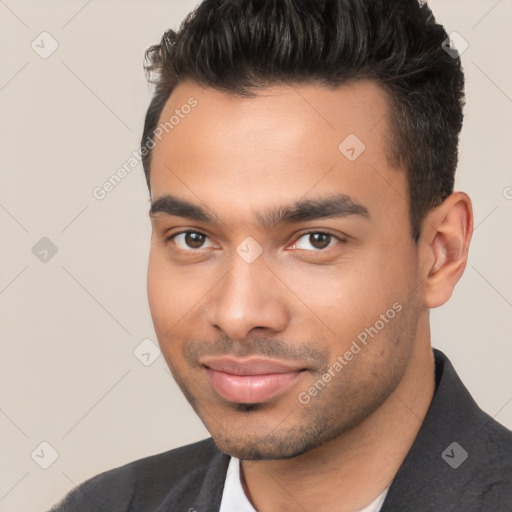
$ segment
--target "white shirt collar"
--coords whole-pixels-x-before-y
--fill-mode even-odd
[[[224,488],[219,512],[256,512],[256,511],[248,499],[243,489],[240,477],[240,460],[232,456],[227,470]]]
[[[219,512],[257,512],[252,505],[245,494],[241,481],[240,474],[240,460],[232,456],[227,470],[224,488]],[[379,512],[387,494],[389,486],[371,503],[357,512]]]

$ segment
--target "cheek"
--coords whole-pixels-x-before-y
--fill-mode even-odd
[[[334,338],[337,351],[366,328],[371,326],[397,302],[402,303],[407,296],[410,272],[404,262],[397,264],[401,258],[388,249],[378,247],[373,250],[362,251],[344,259],[342,263],[336,266],[312,267],[306,272],[296,272],[289,280],[296,285],[291,288],[294,294],[301,298],[308,307],[307,317],[330,337]]]
[[[147,293],[149,306],[155,327],[158,331],[159,325],[163,318],[164,313],[167,309],[166,305],[168,300],[168,291],[163,267],[156,254],[155,250],[151,249],[148,266],[147,279]]]
[[[152,249],[149,258],[147,278],[147,293],[150,310],[154,327],[162,354],[175,379],[177,379],[175,366],[176,362],[177,336],[179,329],[177,306],[180,302],[178,292],[179,288],[172,277],[171,273],[162,256],[156,250]]]
[[[155,329],[161,343],[167,342],[172,338],[176,339],[187,329],[193,327],[197,328],[197,322],[191,322],[191,317],[197,314],[209,289],[212,285],[203,275],[205,270],[195,269],[191,266],[174,266],[170,260],[165,250],[157,247],[151,249],[149,257],[147,277],[147,293],[149,306]]]
[[[179,328],[178,320],[185,315],[187,311],[190,307],[187,307],[188,300],[184,292],[187,288],[171,268],[162,251],[158,249],[152,249],[149,258],[147,278],[147,289],[148,301],[153,322],[157,335],[161,344],[164,338],[172,336]]]

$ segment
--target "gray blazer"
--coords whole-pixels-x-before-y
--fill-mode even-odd
[[[512,512],[512,433],[479,408],[458,376],[446,355],[433,348],[436,368],[436,392],[418,435],[395,477],[380,512]],[[67,494],[50,512],[218,512],[230,456],[217,449],[212,437],[196,443],[144,458],[105,472],[87,480]]]

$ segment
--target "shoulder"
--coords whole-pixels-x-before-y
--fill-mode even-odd
[[[457,374],[449,359],[440,351],[434,348],[435,364],[436,392],[415,440],[392,483],[381,512],[395,512],[399,510],[469,512],[479,512],[512,510],[512,432],[479,407]]]
[[[453,367],[445,356],[444,369],[446,381],[449,385],[439,398],[440,407],[436,415],[437,422],[443,422],[444,426],[433,430],[442,443],[442,464],[445,474],[443,483],[453,486],[459,490],[458,506],[453,510],[489,510],[488,506],[492,510],[500,510],[497,505],[506,503],[507,510],[512,508],[512,431],[507,428],[478,406],[460,380]]]
[[[185,480],[190,481],[190,476],[199,486],[207,471],[214,461],[225,463],[226,468],[229,457],[217,448],[212,437],[198,442],[137,460],[116,468],[101,473],[85,481],[71,491],[48,512],[104,512],[140,510],[139,506],[151,510],[159,505],[173,489],[178,486]]]
[[[481,419],[480,428],[476,429],[467,450],[467,461],[473,458],[472,470],[468,475],[467,483],[463,486],[459,504],[454,510],[462,512],[468,510],[482,512],[489,510],[512,510],[512,431],[508,429],[486,413],[481,413]]]

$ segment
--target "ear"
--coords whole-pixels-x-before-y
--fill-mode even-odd
[[[473,217],[472,204],[468,195],[462,192],[454,192],[443,201],[440,205],[429,212],[423,221],[422,232],[419,242],[421,254],[421,273],[423,280],[423,303],[425,307],[432,308],[439,307],[448,301],[456,285],[463,273],[467,262],[468,252],[473,230]]]

